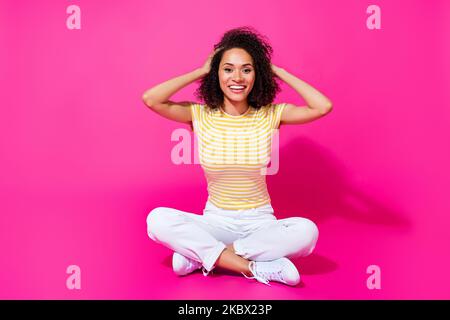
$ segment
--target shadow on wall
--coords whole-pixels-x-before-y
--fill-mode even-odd
[[[338,216],[342,218],[362,223],[383,225],[398,228],[408,228],[410,224],[404,217],[405,213],[396,212],[380,201],[349,181],[344,165],[339,163],[332,155],[309,139],[301,136],[280,149],[280,161],[278,174],[266,176],[268,187],[274,209],[278,218],[284,218],[294,216],[302,216],[319,223],[329,218]]]
[[[396,228],[410,228],[410,222],[404,218],[405,214],[392,209],[374,196],[369,195],[359,186],[355,185],[346,177],[351,175],[346,171],[345,166],[324,149],[308,138],[302,137],[292,141],[280,149],[280,159],[279,170],[276,175],[267,176],[268,187],[275,213],[279,219],[295,216],[307,217],[320,226],[320,223],[334,217],[338,217],[360,223],[377,225]],[[202,180],[190,185],[179,185],[175,191],[168,185],[153,191],[153,198],[159,199],[148,206],[150,210],[158,206],[167,206],[192,213],[201,214],[207,198],[206,182]],[[305,259],[301,258],[292,261],[297,265],[301,265],[301,274],[320,274],[332,272],[339,267],[336,262],[314,252]],[[171,266],[171,252],[162,263],[166,266]],[[199,174],[199,179],[204,179],[203,175]]]

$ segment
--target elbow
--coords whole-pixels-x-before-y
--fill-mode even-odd
[[[329,106],[323,107],[318,110],[320,110],[320,114],[323,115],[325,115],[332,111],[332,107],[331,105]]]
[[[153,104],[152,100],[151,99],[151,98],[147,92],[145,92],[142,96],[142,100],[146,106],[151,107]]]
[[[330,103],[326,105],[326,107],[322,110],[324,110],[324,114],[326,114],[332,111],[333,107],[332,103],[330,101]]]

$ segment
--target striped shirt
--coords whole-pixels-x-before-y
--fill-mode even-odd
[[[227,113],[221,108],[214,110],[202,104],[191,104],[191,108],[193,131],[197,138],[198,148],[198,159],[204,171],[208,187],[208,200],[218,207],[227,210],[235,210],[255,208],[271,202],[266,183],[266,176],[264,171],[270,160],[273,134],[279,127],[281,114],[287,104],[269,104],[258,109],[251,107],[242,115],[234,116]]]

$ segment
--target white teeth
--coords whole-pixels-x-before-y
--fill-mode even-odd
[[[231,89],[243,89],[246,87],[242,86],[230,86]]]

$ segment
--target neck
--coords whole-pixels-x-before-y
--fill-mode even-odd
[[[225,112],[231,115],[241,115],[245,113],[248,110],[249,106],[247,101],[232,101],[228,100],[225,96],[224,101],[223,108]]]

